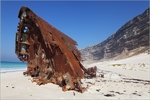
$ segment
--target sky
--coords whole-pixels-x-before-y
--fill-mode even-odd
[[[142,1],[1,1],[1,42],[1,61],[19,61],[16,54],[15,53],[15,35],[17,31],[17,26],[19,21],[18,14],[19,11],[22,5],[28,7],[35,13],[50,24],[76,41],[77,41],[78,45],[77,47],[79,50],[85,48],[85,47],[97,44],[103,41],[118,30],[122,26],[127,22],[136,16],[144,12],[149,6],[149,1],[144,1],[140,0]]]

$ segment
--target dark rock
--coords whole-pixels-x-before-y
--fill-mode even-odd
[[[148,51],[149,47],[149,12],[150,8],[149,8],[145,10],[145,12],[135,17],[122,26],[117,32],[113,34],[105,40],[102,42],[96,45],[84,48],[85,49],[80,50],[82,55],[83,61],[96,61],[110,59],[115,59],[115,60],[129,57],[135,55],[145,52],[150,52]]]

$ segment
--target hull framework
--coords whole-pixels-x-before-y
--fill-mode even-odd
[[[50,83],[53,83],[58,85],[61,86],[63,91],[72,90],[76,90],[80,92],[84,92],[85,88],[82,87],[81,83],[81,79],[86,77],[85,76],[85,75],[91,78],[96,76],[97,66],[86,69],[81,63],[81,55],[78,49],[76,48],[77,42],[72,39],[48,23],[38,16],[31,10],[27,7],[22,6],[20,10],[18,16],[20,20],[17,27],[16,40],[15,38],[16,45],[15,52],[19,59],[24,62],[27,62],[27,71],[22,74],[27,75],[34,77],[32,81],[37,83],[39,85]]]

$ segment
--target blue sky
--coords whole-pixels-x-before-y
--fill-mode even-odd
[[[149,6],[149,2],[147,1],[69,1],[25,1],[27,2],[21,1],[2,1],[1,4],[1,60],[4,61],[19,61],[15,53],[15,34],[17,31],[17,26],[19,21],[18,17],[18,13],[20,9],[21,6],[26,6],[30,8],[32,10],[39,16],[58,29],[78,42],[78,49],[81,49],[101,42],[114,33],[123,25],[128,21],[134,17],[144,12]]]

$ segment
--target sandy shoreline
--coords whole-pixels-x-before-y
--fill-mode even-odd
[[[83,84],[81,85],[84,87],[89,86],[88,90],[83,93],[82,94],[72,90],[70,91],[63,92],[61,87],[57,85],[51,83],[44,85],[39,86],[34,83],[31,82],[32,77],[24,76],[22,71],[17,72],[1,73],[1,91],[0,96],[1,100],[5,100],[7,99],[14,100],[19,99],[17,100],[26,99],[43,99],[94,99],[137,99],[141,100],[146,99],[150,99],[149,94],[150,96],[150,86],[149,59],[149,55],[143,55],[145,54],[138,56],[122,60],[115,61],[109,62],[102,62],[86,65],[86,67],[94,66],[95,65],[98,67],[97,76],[96,78],[90,79],[83,79],[81,80]],[[140,67],[138,63],[143,64],[144,62],[144,67]],[[104,78],[99,77],[102,73],[104,76]],[[128,68],[130,63],[131,64],[130,68]],[[141,59],[146,59],[142,61]],[[111,64],[115,64],[115,66],[113,65]],[[117,65],[120,64],[122,65]],[[139,69],[141,68],[142,70]]]

